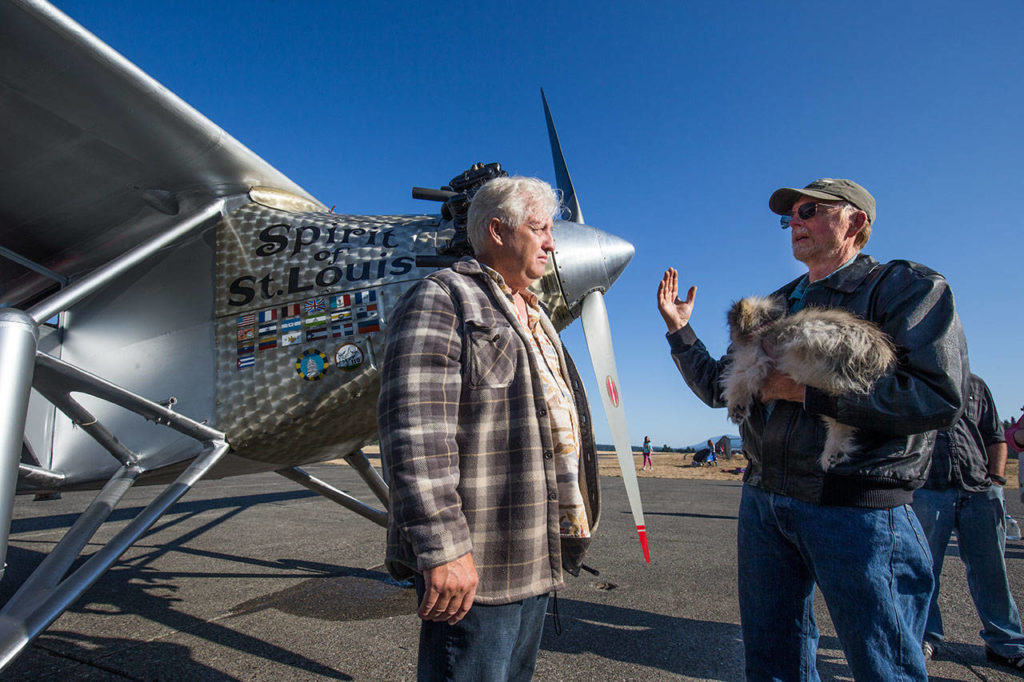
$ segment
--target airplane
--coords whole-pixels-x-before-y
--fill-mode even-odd
[[[501,172],[499,164],[476,164],[439,189],[414,188],[414,197],[442,203],[440,215],[341,215],[334,212],[46,0],[0,1],[0,150],[0,471],[0,560],[5,560],[15,494],[56,495],[65,490],[100,489],[63,538],[0,611],[0,670],[12,661],[199,480],[272,470],[385,527],[388,485],[361,450],[377,439],[375,410],[382,350],[390,313],[401,295],[427,274],[467,253],[465,215],[473,189]],[[584,223],[546,99],[541,93],[558,186],[564,196],[568,219],[555,221],[556,251],[535,288],[558,330],[581,318],[645,560],[651,561],[603,297],[633,257],[632,244]],[[161,492],[123,530],[69,573],[84,547],[133,484],[163,485]],[[302,465],[341,457],[353,466],[381,506],[366,503],[303,471]],[[601,497],[595,478],[590,501],[597,525]],[[594,443],[588,416],[585,438]]]

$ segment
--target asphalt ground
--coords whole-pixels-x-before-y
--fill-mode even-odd
[[[413,590],[390,582],[382,567],[384,530],[273,473],[200,483],[3,673],[4,680],[414,680],[418,630]],[[601,573],[571,578],[557,600],[560,635],[549,612],[536,672],[536,680],[742,680],[743,661],[735,578],[735,539],[740,483],[641,478],[653,562],[644,564],[620,479],[603,477],[603,513],[587,562]],[[949,643],[928,669],[934,680],[1018,680],[1017,674],[988,665],[955,540],[945,562],[941,602]],[[66,493],[60,500],[38,502],[22,497],[16,503],[6,577],[0,585],[0,599],[5,600],[55,543],[91,497],[91,493]],[[852,679],[820,594],[816,614],[822,634],[817,668],[823,681]],[[94,550],[159,491],[153,487],[132,490],[86,551]],[[349,467],[325,463],[308,470],[366,500],[371,495]],[[1024,543],[1017,542],[1006,553],[1017,603],[1024,580]],[[1024,518],[1015,490],[1009,510]]]

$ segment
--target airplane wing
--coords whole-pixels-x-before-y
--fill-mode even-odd
[[[56,8],[41,0],[6,0],[0,4],[0,282],[0,305],[24,306],[59,283],[91,270],[188,218],[189,213],[219,197],[244,193],[254,186],[266,186],[300,196],[322,211],[327,208],[234,138]]]

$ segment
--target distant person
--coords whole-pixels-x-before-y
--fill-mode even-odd
[[[1024,414],[1016,422],[1006,429],[1005,436],[1007,440],[1008,446],[1018,453],[1024,452]]]
[[[966,567],[970,593],[983,626],[980,635],[985,642],[987,660],[1016,669],[1024,669],[1024,640],[1019,613],[1010,591],[1004,558],[1006,509],[1003,490],[1007,448],[990,391],[980,378],[972,374],[968,382],[963,415],[953,427],[938,433],[932,458],[932,466],[925,485],[914,493],[913,507],[925,531],[932,554],[935,585],[932,595],[923,644],[925,658],[931,658],[944,642],[944,632],[938,600],[943,562],[951,533],[956,532],[960,557]]]
[[[1024,413],[1012,425],[1005,430],[1005,435],[1007,446],[1019,455],[1024,451]],[[1018,467],[1018,475],[1019,493],[1022,504],[1024,502],[1024,467]]]
[[[651,471],[653,469],[653,463],[651,455],[651,451],[650,438],[646,435],[642,447],[643,461],[642,470],[647,469],[649,465]]]
[[[1004,434],[1008,448],[1019,454],[1024,452],[1024,414],[1006,429]],[[1024,502],[1024,467],[1018,467],[1018,473],[1019,493],[1022,504]]]
[[[814,585],[822,591],[854,677],[859,680],[928,679],[921,645],[932,585],[931,557],[920,539],[924,532],[908,505],[926,477],[936,429],[951,426],[958,417],[967,369],[963,335],[950,289],[942,275],[908,260],[883,264],[862,253],[875,219],[875,200],[863,187],[853,181],[823,178],[801,189],[783,188],[772,194],[768,205],[790,232],[793,256],[807,267],[807,273],[776,291],[793,313],[806,306],[843,308],[879,325],[898,347],[899,364],[866,394],[831,396],[776,372],[767,377],[749,415],[739,426],[749,465],[745,471],[738,526],[738,581],[746,676],[750,680],[814,680],[818,635],[813,608]],[[666,323],[672,356],[687,384],[710,407],[725,407],[719,383],[730,356],[713,359],[690,325],[697,287],[690,287],[684,300],[678,299],[678,272],[670,267],[658,287],[658,308]],[[828,416],[856,428],[856,451],[825,469],[819,462],[827,435],[820,417]]]
[[[709,452],[707,457],[702,463],[708,466],[717,466],[718,460],[716,451],[717,449],[712,440],[710,438],[707,442],[708,444]]]
[[[419,281],[399,302],[387,333],[378,407],[378,423],[390,501],[386,564],[394,578],[415,580],[422,620],[418,662],[419,680],[530,680],[541,640],[549,592],[563,588],[562,566],[580,560],[590,537],[590,503],[580,489],[587,461],[596,461],[592,440],[583,441],[579,406],[585,404],[581,385],[547,316],[527,287],[542,276],[554,246],[552,227],[560,202],[551,187],[538,179],[514,177],[489,180],[473,197],[468,213],[468,236],[475,253]]]

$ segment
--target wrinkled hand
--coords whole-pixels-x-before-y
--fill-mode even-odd
[[[452,625],[461,620],[472,607],[478,582],[478,575],[475,569],[472,552],[450,562],[424,571],[425,592],[417,613],[421,619],[438,622],[445,621]]]
[[[687,324],[692,314],[697,287],[692,285],[687,292],[687,297],[685,301],[678,299],[678,272],[673,268],[669,268],[665,273],[658,287],[658,309],[666,323],[669,333],[674,332]]]
[[[805,399],[805,385],[797,383],[787,375],[774,370],[762,383],[760,394],[761,401],[766,403],[775,400],[782,400],[803,403]]]

